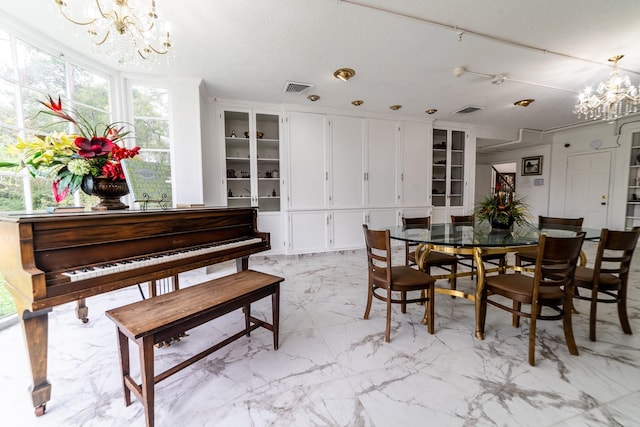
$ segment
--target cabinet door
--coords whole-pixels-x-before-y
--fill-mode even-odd
[[[255,118],[256,140],[256,165],[255,190],[257,194],[258,206],[261,212],[267,212],[280,211],[281,196],[280,181],[280,117],[276,114],[256,113]]]
[[[396,194],[397,136],[398,134],[396,122],[385,120],[368,120],[367,172],[367,182],[368,206],[373,207],[382,207],[395,206],[396,202]]]
[[[450,173],[449,196],[449,206],[456,207],[464,207],[465,173],[465,155],[466,131],[451,131],[450,143]]]
[[[343,211],[334,211],[331,215],[332,234],[331,245],[333,249],[348,249],[364,247],[364,234],[362,228],[365,218],[364,210],[347,210]]]
[[[404,123],[402,127],[402,174],[401,178],[402,198],[402,204],[405,206],[427,206],[430,204],[428,191],[429,187],[429,170],[428,165],[431,164],[431,140],[432,138],[430,126],[424,124],[414,123]]]
[[[334,116],[331,119],[331,151],[330,156],[331,162],[330,180],[332,192],[330,196],[332,208],[352,208],[363,207],[364,183],[364,119],[354,117]]]
[[[289,248],[291,252],[298,253],[324,251],[328,249],[327,239],[328,217],[326,211],[306,211],[304,212],[293,212],[289,213]]]
[[[444,207],[448,205],[448,190],[449,164],[448,149],[449,145],[448,136],[448,131],[445,129],[433,129],[432,148],[432,205],[435,207]]]
[[[251,163],[251,139],[243,133],[246,131],[248,136],[251,128],[250,111],[244,111],[236,110],[234,111],[224,111],[222,114],[224,139],[226,178],[227,206],[232,207],[248,207],[252,205]]]
[[[325,153],[327,130],[327,120],[326,115],[306,113],[290,113],[288,122],[289,136],[288,144],[289,152],[288,162],[290,199],[289,204],[290,209],[319,209],[327,207],[326,186],[327,170],[325,161],[326,157]]]

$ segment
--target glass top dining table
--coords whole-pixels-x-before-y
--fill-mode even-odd
[[[480,300],[484,285],[484,274],[492,272],[500,271],[500,267],[487,269],[483,262],[483,255],[502,254],[530,249],[536,246],[542,234],[553,237],[570,237],[581,231],[585,233],[585,240],[597,240],[600,236],[600,230],[581,227],[540,228],[535,225],[514,225],[511,230],[492,230],[490,225],[486,222],[476,222],[453,225],[449,223],[445,224],[433,224],[429,227],[421,225],[398,226],[386,227],[390,232],[391,239],[417,244],[416,259],[420,269],[425,270],[424,261],[431,250],[452,254],[474,256],[477,271],[473,272],[468,271],[455,273],[457,277],[477,275],[475,292],[471,294],[456,290],[437,287],[436,293],[453,295],[475,301],[476,319],[476,337],[480,339],[484,338],[479,324]],[[435,279],[450,278],[454,273],[435,275]],[[580,258],[580,265],[586,265],[586,258],[581,251]],[[523,270],[519,267],[507,265],[504,269]]]

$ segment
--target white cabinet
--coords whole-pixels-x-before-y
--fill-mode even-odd
[[[380,207],[396,206],[397,195],[396,186],[398,125],[396,121],[368,119],[368,128],[367,165],[366,167],[367,193],[368,197],[367,206]]]
[[[432,222],[450,222],[450,215],[462,215],[466,213],[465,201],[466,181],[465,169],[467,132],[462,130],[442,129],[433,129],[432,150],[432,197],[433,215]]]
[[[400,182],[401,205],[407,207],[420,207],[424,208],[431,205],[429,194],[430,183],[429,180],[431,170],[426,166],[432,164],[432,139],[431,126],[426,124],[406,122],[402,124],[401,132],[402,146],[402,158]]]
[[[328,178],[328,173],[326,163],[327,150],[326,146],[328,127],[328,119],[326,115],[309,113],[292,113],[288,114],[288,159],[289,181],[289,199],[288,206],[289,210],[314,209],[323,209],[327,207],[326,183]]]
[[[289,232],[288,241],[289,243],[288,252],[296,253],[315,252],[322,252],[330,249],[328,238],[329,215],[328,211],[301,211],[297,212],[289,212],[288,217],[289,224],[288,234]]]
[[[224,166],[226,170],[225,188],[227,207],[258,207],[261,212],[267,212],[280,211],[280,198],[281,194],[280,177],[281,166],[280,161],[280,115],[258,112],[251,110],[225,109],[218,115],[222,123],[220,128],[223,133],[222,139],[224,143]]]
[[[354,208],[362,208],[364,204],[364,167],[365,131],[366,121],[362,118],[343,116],[331,116],[330,121],[331,134],[330,163],[331,168],[329,175],[331,191],[329,195],[331,207],[335,209]]]

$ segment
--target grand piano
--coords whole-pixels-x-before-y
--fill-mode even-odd
[[[139,211],[99,211],[70,214],[24,213],[5,213],[0,215],[0,271],[4,276],[5,284],[15,300],[27,347],[33,381],[31,395],[36,415],[43,415],[51,395],[51,385],[47,378],[48,326],[48,313],[57,305],[75,301],[83,302],[86,298],[132,285],[174,276],[182,272],[229,260],[235,259],[238,271],[248,269],[248,257],[252,254],[270,249],[269,233],[257,232],[257,212],[255,208],[200,208]],[[87,314],[84,306],[83,318]]]

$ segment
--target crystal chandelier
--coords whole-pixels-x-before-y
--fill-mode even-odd
[[[614,63],[613,69],[607,81],[600,82],[595,92],[589,87],[579,94],[578,102],[576,104],[573,111],[579,118],[590,119],[601,119],[609,121],[613,121],[620,117],[640,111],[640,98],[638,88],[632,85],[628,76],[622,76],[618,74],[617,67],[617,63],[625,55],[617,55],[607,60]]]
[[[84,27],[95,45],[102,46],[108,54],[117,58],[120,65],[139,59],[145,60],[154,59],[159,55],[167,54],[172,45],[167,22],[161,30],[154,0],[95,0],[95,6],[88,0],[54,0],[59,7],[60,12],[66,19],[75,24]]]

